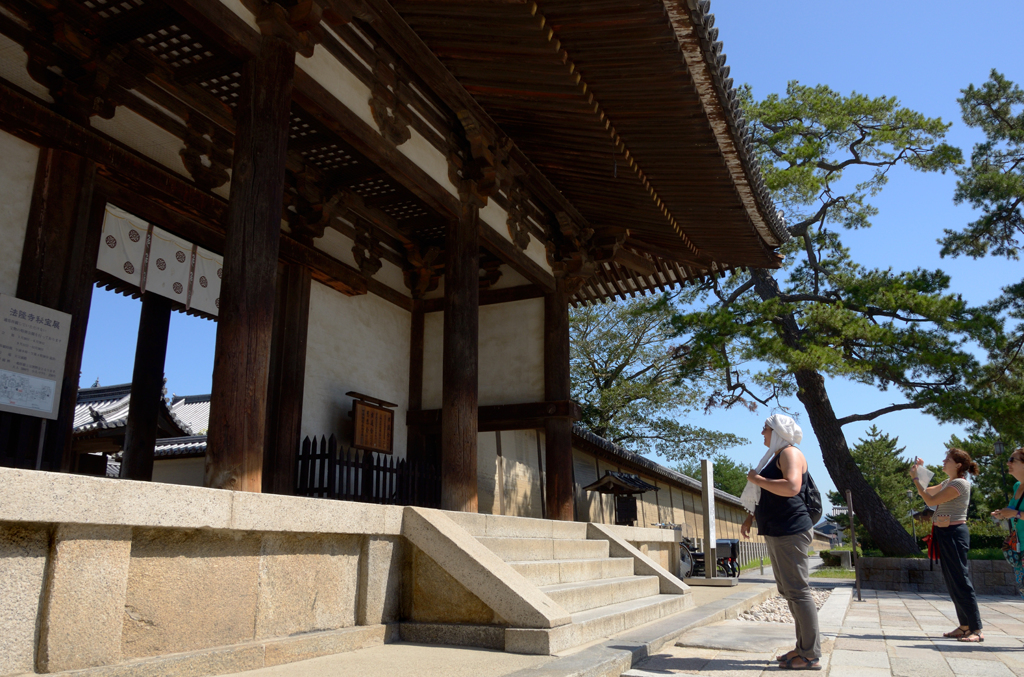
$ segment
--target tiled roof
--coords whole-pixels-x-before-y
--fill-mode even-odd
[[[156,458],[165,458],[199,456],[205,455],[207,446],[207,435],[194,436],[158,439],[156,442],[154,454]]]
[[[124,428],[127,423],[130,399],[131,384],[113,385],[79,389],[74,418],[73,428],[74,434],[81,434],[93,431],[116,428]],[[182,414],[187,415],[187,419],[164,403],[164,417],[169,420],[184,433],[190,434],[198,431],[192,426],[201,420],[203,433],[206,429],[209,413],[209,396],[198,396],[207,400],[205,405],[187,405],[182,408]],[[182,403],[191,398],[181,398]]]
[[[205,434],[208,428],[210,409],[210,394],[179,397],[174,397],[170,407],[171,413],[188,426],[190,431],[195,434]]]
[[[700,493],[702,489],[702,483],[695,479],[677,472],[623,448],[605,439],[586,430],[582,426],[573,425],[573,434],[576,439],[599,449],[628,463],[643,469],[670,482],[688,487]],[[739,498],[716,488],[715,493],[716,498],[742,508],[742,504]]]

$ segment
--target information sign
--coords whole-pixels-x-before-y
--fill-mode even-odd
[[[56,420],[69,336],[71,315],[0,293],[0,410]]]

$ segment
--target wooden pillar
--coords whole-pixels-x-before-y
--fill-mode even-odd
[[[0,412],[0,445],[3,449],[4,464],[55,471],[74,471],[75,465],[72,444],[73,415],[77,396],[80,367],[90,306],[104,205],[93,205],[93,192],[96,169],[95,162],[65,151],[44,148],[40,151],[16,294],[18,298],[71,314],[72,318],[57,419],[47,421],[41,445],[42,418]]]
[[[424,365],[425,317],[421,303],[416,300],[411,315],[409,388],[408,405],[408,411],[418,411],[422,409],[422,400]],[[416,426],[409,426],[407,437],[407,451],[406,458],[412,462],[426,462],[426,453],[424,436],[420,428]]]
[[[295,52],[291,46],[276,37],[262,35],[260,49],[244,66],[237,116],[231,189],[226,222],[224,277],[221,292],[212,389],[205,483],[209,487],[260,492],[262,488],[263,455],[266,426],[266,405],[274,311],[278,253]]]
[[[445,251],[446,264],[444,284],[442,430],[441,441],[442,509],[477,513],[478,351],[479,252],[478,243],[478,207],[464,199],[461,217],[450,221],[446,230]]]
[[[127,425],[120,476],[127,479],[146,481],[152,481],[157,426],[162,394],[164,369],[172,303],[170,299],[147,291],[143,295],[135,357]]]
[[[291,495],[295,493],[297,453],[300,442],[305,375],[311,282],[311,271],[306,267],[285,263],[279,266],[271,355],[266,419],[267,423],[263,478],[263,492]]]
[[[568,298],[563,280],[558,280],[556,290],[545,296],[545,396],[547,401],[568,400],[571,395],[570,374]],[[565,418],[553,418],[546,421],[545,430],[546,491],[547,519],[573,520],[572,420]]]

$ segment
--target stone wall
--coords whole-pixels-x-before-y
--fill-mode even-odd
[[[219,674],[262,667],[379,644],[396,635],[401,603],[402,570],[406,540],[400,535],[404,508],[258,494],[0,468],[0,675],[120,666],[124,674]]]
[[[81,677],[232,673],[381,644],[397,638],[399,621],[522,627],[523,610],[554,603],[519,578],[493,594],[491,560],[503,563],[441,511],[233,491],[5,468],[0,468],[0,676],[85,670]],[[609,531],[670,571],[675,570],[676,531],[612,526]],[[530,528],[564,523],[524,520]],[[424,534],[431,523],[437,532],[432,540]]]
[[[858,560],[857,568],[860,573],[862,587],[866,589],[903,591],[908,592],[947,592],[941,570],[941,562],[935,562],[933,567],[928,559],[863,557]],[[972,580],[977,594],[994,595],[1017,595],[1012,569],[1007,562],[999,560],[969,560],[969,566]]]

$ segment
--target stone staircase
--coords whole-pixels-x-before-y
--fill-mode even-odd
[[[548,629],[509,628],[505,632],[505,650],[513,653],[554,654],[677,613],[693,606],[692,596],[674,577],[668,584],[658,575],[640,575],[635,571],[636,559],[623,553],[610,541],[588,533],[588,524],[534,519],[460,513],[447,513],[453,520],[535,586],[545,595],[571,615],[571,623]],[[619,557],[611,554],[619,550]]]

